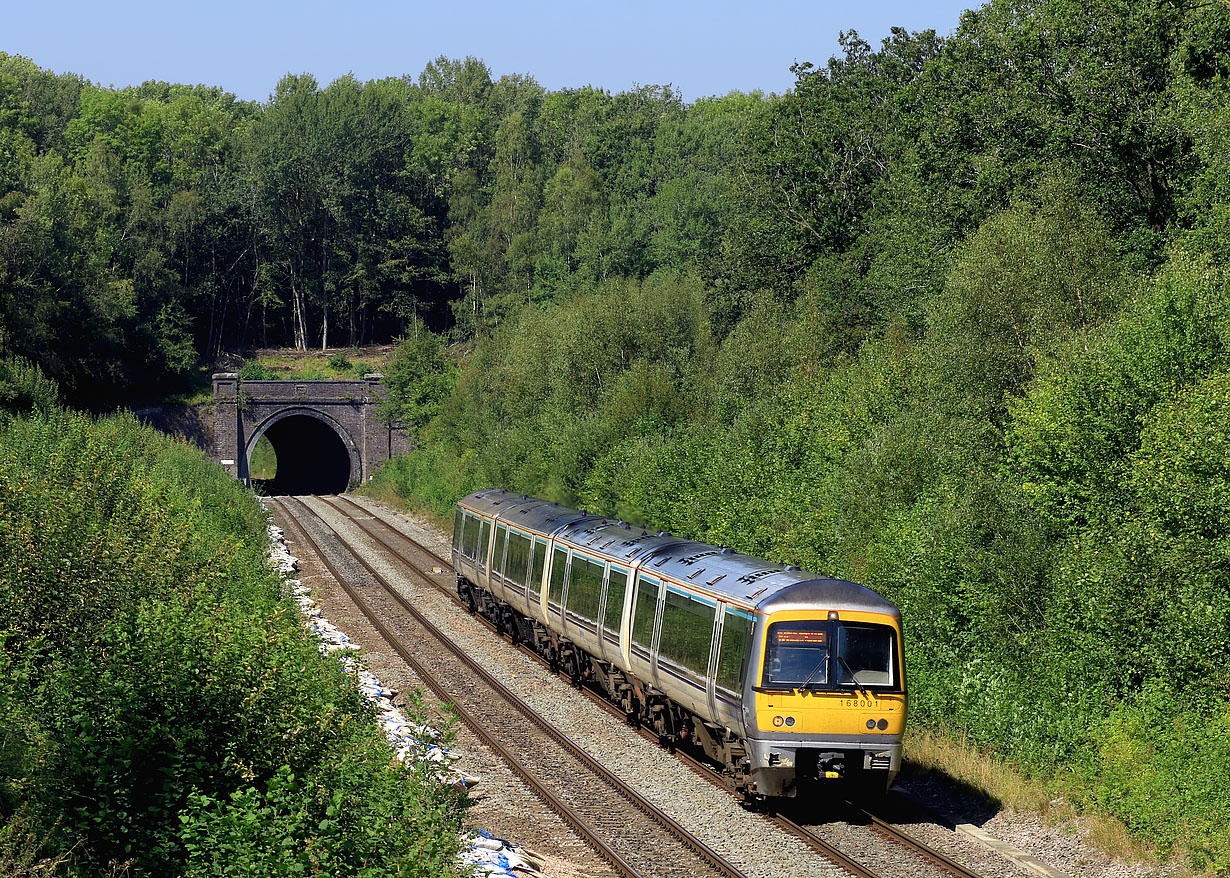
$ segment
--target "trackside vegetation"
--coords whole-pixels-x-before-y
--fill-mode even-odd
[[[154,433],[128,416],[97,418],[61,411],[0,417],[0,831],[0,873],[27,875],[271,876],[278,875],[455,875],[460,802],[417,769],[394,760],[367,706],[335,660],[320,655],[265,561],[265,517],[254,498],[194,449]]]
[[[392,393],[384,413],[417,433],[414,452],[386,468],[373,488],[448,519],[454,500],[479,487],[502,486],[869,584],[903,608],[914,727],[986,750],[1069,802],[1206,871],[1230,876],[1230,250],[1230,3],[1162,0],[987,0],[947,35],[894,29],[878,46],[845,32],[838,57],[799,63],[787,94],[735,93],[685,103],[671,87],[545,89],[528,74],[494,75],[480,59],[435,59],[419,74],[368,82],[285,76],[261,105],[214,88],[153,82],[117,91],[0,53],[0,406],[21,414],[4,427],[5,710],[5,850],[68,855],[92,869],[140,855],[172,872],[260,861],[250,835],[265,813],[296,857],[361,857],[367,842],[335,843],[327,798],[349,788],[329,767],[369,751],[349,741],[352,704],[309,669],[312,685],[259,668],[295,668],[299,647],[258,562],[259,514],[192,455],[121,420],[47,414],[49,377],[71,404],[100,408],[191,389],[221,351],[401,343],[384,370]],[[370,767],[371,808],[410,808],[407,822],[362,821],[377,834],[437,820],[434,800],[385,797],[385,768]],[[210,613],[247,622],[198,642]],[[316,375],[362,374],[345,350]],[[130,767],[149,750],[161,775],[139,783]],[[244,378],[286,375],[280,364],[249,361]],[[233,688],[222,667],[251,675]]]

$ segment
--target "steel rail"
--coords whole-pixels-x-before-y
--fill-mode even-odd
[[[858,804],[847,802],[849,806],[864,816],[880,834],[919,855],[922,859],[960,878],[982,878],[978,874],[923,842],[899,827],[877,816]],[[836,865],[861,878],[878,878],[877,873],[824,840],[805,826],[779,813],[766,813],[764,817],[785,831],[799,838]],[[416,563],[378,534],[367,524],[328,497],[314,497],[346,517],[372,539],[412,570],[425,582],[437,588],[459,606],[469,612],[468,608],[452,590],[443,587]],[[453,566],[432,550],[395,527],[382,517],[340,494],[336,499],[342,500],[368,518],[376,521],[434,560],[445,563],[451,571]],[[730,793],[736,793],[728,782],[705,763],[685,751],[675,750],[674,756],[710,783]],[[626,721],[626,715],[604,695],[585,687],[577,687],[589,700],[617,718]],[[523,644],[516,644],[516,648],[534,659],[561,679],[571,682],[566,674],[552,669],[546,659]],[[474,616],[497,636],[503,636],[497,626],[480,614]],[[658,737],[651,731],[638,724],[637,732],[648,741],[658,743]]]
[[[332,495],[338,500],[344,502],[373,520],[377,520],[389,527],[407,542],[426,554],[437,560],[449,572],[456,572],[450,560],[443,558],[434,551],[409,535],[392,526],[389,522],[344,495]],[[358,523],[356,517],[342,509],[328,497],[313,495],[315,499],[321,500]]]
[[[549,789],[511,752],[485,731],[481,724],[459,704],[427,668],[423,666],[401,641],[377,616],[363,597],[350,585],[285,501],[274,497],[271,502],[281,508],[288,523],[293,525],[304,542],[309,545],[339,585],[389,645],[416,673],[440,700],[446,703],[470,729],[508,765],[543,801],[596,849],[601,857],[627,878],[642,878],[639,872],[617,852],[603,841],[591,828]]]
[[[352,556],[402,608],[504,700],[612,787],[631,804],[668,832],[714,869],[729,878],[745,878],[744,873],[689,832],[599,763],[565,734],[539,715],[471,658],[398,592],[389,582],[352,548],[349,542],[302,501],[295,500],[337,536]],[[276,500],[340,585],[391,646],[416,672],[440,699],[448,703],[475,734],[496,752],[570,825],[597,848],[602,856],[627,878],[640,878],[640,873],[600,838],[588,824],[539,780],[515,756],[484,729],[481,725],[413,655],[393,632],[379,619],[366,601],[351,587],[285,503]]]
[[[981,878],[978,874],[957,862],[943,853],[931,847],[899,827],[879,817],[870,811],[856,804],[847,802],[854,808],[860,811],[872,824],[877,830],[902,844],[911,848],[934,865],[962,878]]]

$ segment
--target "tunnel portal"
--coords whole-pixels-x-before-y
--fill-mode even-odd
[[[271,425],[263,434],[270,441],[277,459],[277,470],[274,479],[260,480],[265,493],[272,495],[334,494],[345,492],[351,480],[351,461],[349,452],[338,433],[328,424],[313,416],[303,414],[286,417]]]
[[[227,472],[248,484],[252,481],[249,466],[256,441],[263,435],[269,439],[277,457],[277,475],[263,484],[266,491],[281,493],[333,493],[370,480],[375,467],[410,448],[407,433],[381,415],[381,405],[387,392],[378,373],[366,374],[362,380],[299,381],[287,380],[241,380],[236,373],[215,373],[214,378],[214,427],[213,446],[217,461]]]

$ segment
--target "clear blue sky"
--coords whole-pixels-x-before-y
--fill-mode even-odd
[[[419,73],[435,56],[476,56],[486,61],[494,76],[526,72],[550,90],[591,85],[617,92],[642,84],[673,84],[687,101],[732,90],[782,92],[793,85],[789,67],[795,60],[822,62],[837,51],[838,31],[854,29],[875,46],[893,25],[950,33],[971,0],[871,0],[862,4],[787,0],[688,2],[633,0],[521,2],[474,0],[324,2],[320,0],[114,0],[0,0],[0,51],[23,55],[56,72],[74,72],[102,85],[127,86],[150,79],[221,86],[245,99],[266,100],[280,77],[288,72],[314,74],[322,85],[350,71],[362,80]]]

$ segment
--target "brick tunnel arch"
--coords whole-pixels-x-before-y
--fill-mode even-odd
[[[279,495],[331,494],[344,492],[350,484],[360,479],[362,470],[359,450],[345,429],[328,415],[309,407],[292,407],[273,414],[252,431],[245,448],[245,462],[250,468],[251,456],[258,440],[264,435],[270,442],[277,457],[277,475],[263,486],[269,494]]]

